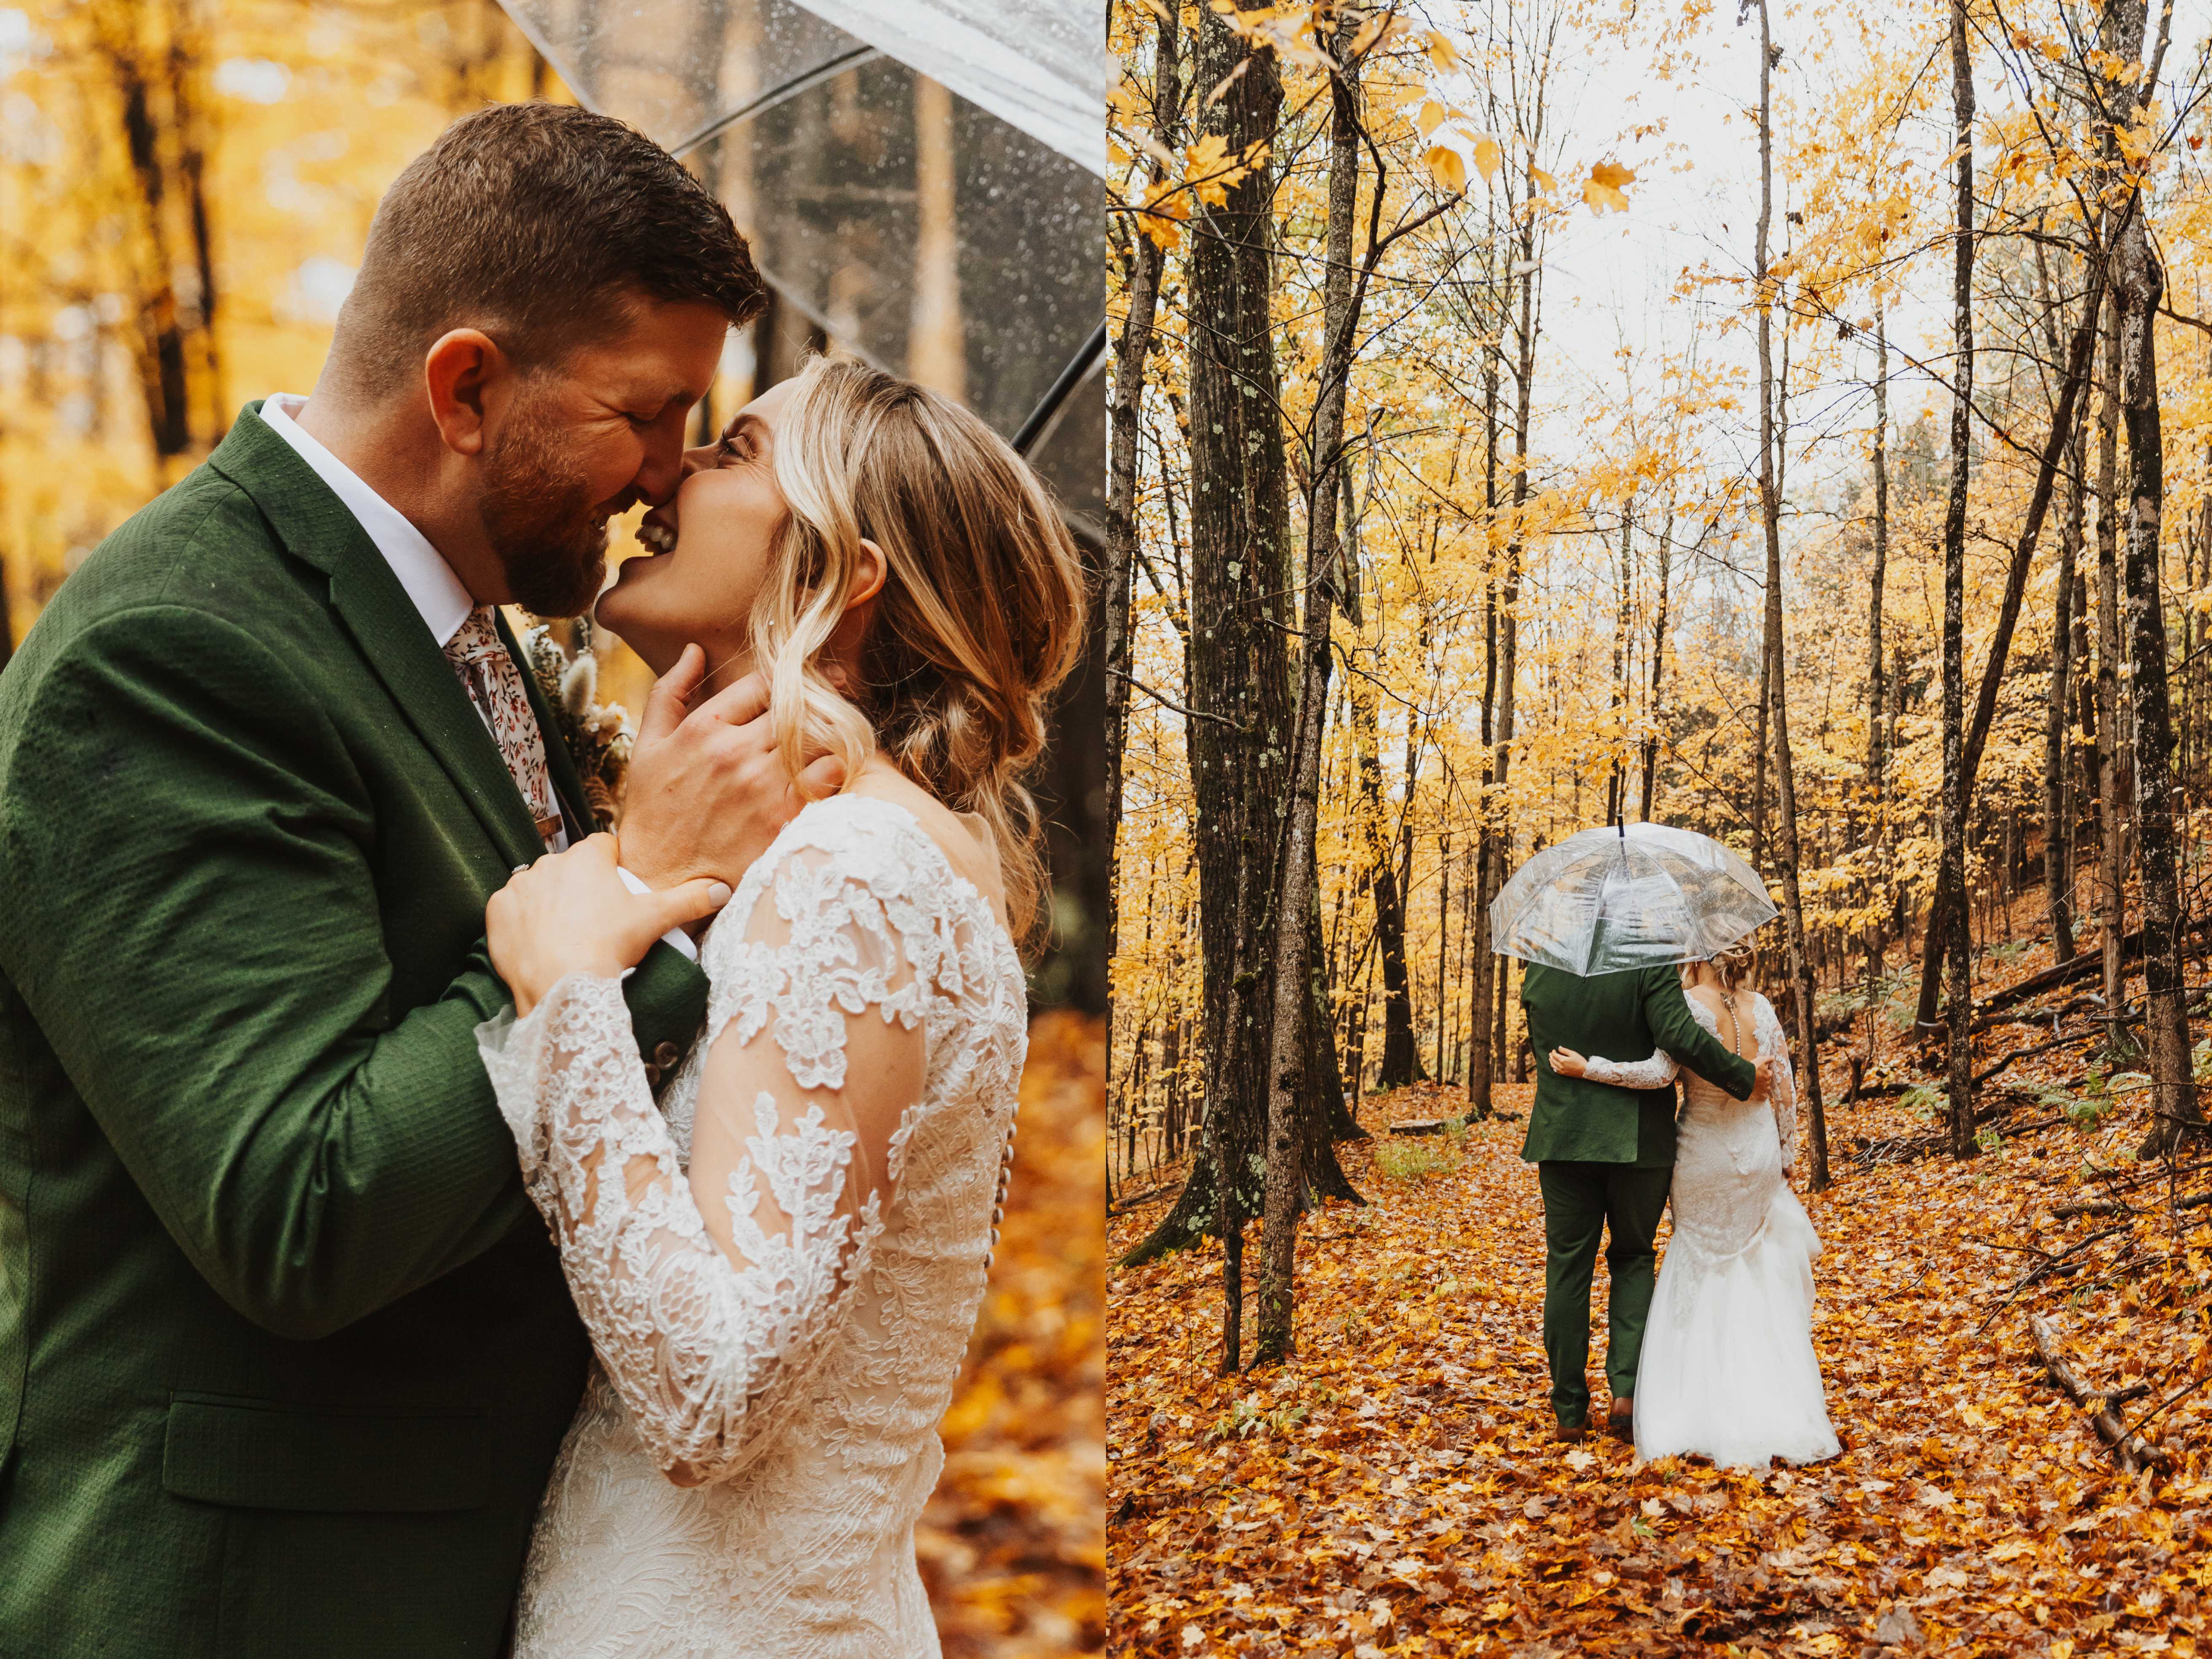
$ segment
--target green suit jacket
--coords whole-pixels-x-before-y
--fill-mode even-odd
[[[1537,1072],[1535,1096],[1522,1156],[1526,1161],[1585,1161],[1653,1168],[1672,1166],[1675,1151],[1675,1089],[1632,1090],[1555,1074],[1547,1062],[1551,1049],[1563,1045],[1589,1056],[1636,1062],[1662,1048],[1680,1064],[1741,1099],[1748,1097],[1755,1084],[1754,1067],[1705,1030],[1691,1012],[1676,969],[1666,965],[1585,978],[1532,963],[1525,969],[1521,995]]]
[[[389,566],[341,503],[282,440],[249,414],[206,464],[114,532],[63,587],[0,678],[0,1656],[184,1658],[498,1654],[535,1510],[586,1375],[589,1349],[474,1047],[473,1028],[507,1003],[482,942],[486,897],[543,847],[497,748]],[[662,945],[627,983],[641,1045],[689,1044],[701,1023],[705,985],[696,968]],[[587,823],[574,768],[554,739],[548,754],[574,825]]]

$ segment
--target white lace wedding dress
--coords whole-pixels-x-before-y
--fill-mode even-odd
[[[914,1550],[913,1526],[943,1466],[937,1430],[961,1367],[994,1245],[1026,1038],[1024,979],[1014,946],[988,903],[902,807],[847,794],[807,806],[748,874],[707,936],[702,958],[711,984],[706,1030],[656,1109],[617,980],[572,974],[526,1018],[480,1027],[480,1048],[598,1356],[586,1398],[562,1448],[533,1536],[517,1619],[516,1659],[911,1659],[939,1652]]]
[[[1673,1226],[1651,1304],[1633,1395],[1635,1447],[1639,1458],[1696,1453],[1722,1466],[1765,1467],[1772,1455],[1802,1464],[1838,1454],[1810,1333],[1814,1291],[1812,1262],[1821,1247],[1809,1219],[1783,1175],[1796,1158],[1796,1103],[1785,1033],[1765,998],[1738,995],[1739,1012],[1748,1000],[1759,1056],[1774,1060],[1773,1102],[1742,1102],[1692,1073],[1680,1072],[1683,1096],[1671,1190]],[[1656,1088],[1674,1080],[1680,1068],[1663,1051],[1639,1062],[1589,1061],[1588,1077],[1626,1087]],[[1696,998],[1687,998],[1695,1018],[1718,1037],[1723,1021]]]

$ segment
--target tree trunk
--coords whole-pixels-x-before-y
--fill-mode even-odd
[[[1384,988],[1384,1037],[1376,1083],[1382,1089],[1400,1088],[1415,1080],[1419,1064],[1412,1030],[1411,1001],[1406,950],[1406,921],[1395,850],[1382,836],[1384,805],[1373,691],[1370,687],[1355,686],[1352,694],[1363,805],[1363,834],[1368,843],[1376,931]]]
[[[1130,654],[1128,614],[1137,532],[1135,512],[1140,411],[1146,362],[1152,345],[1164,251],[1140,230],[1130,235],[1127,263],[1127,313],[1115,348],[1109,413],[1110,425],[1103,620],[1108,682],[1106,741],[1109,833],[1119,832]],[[1174,144],[1178,106],[1181,33],[1177,14],[1170,9],[1160,15],[1155,70],[1154,138],[1164,148]],[[1109,957],[1118,942],[1118,903],[1109,900],[1107,935]],[[1152,172],[1156,182],[1163,172],[1156,162]]]
[[[1185,722],[1195,810],[1207,1089],[1204,1149],[1180,1200],[1127,1260],[1143,1261],[1211,1233],[1224,1242],[1224,1372],[1240,1366],[1243,1230],[1261,1212],[1273,994],[1271,943],[1258,932],[1276,888],[1275,855],[1291,781],[1285,740],[1293,718],[1281,604],[1291,584],[1286,553],[1286,473],[1272,305],[1273,165],[1266,163],[1226,191],[1224,204],[1193,218],[1187,301],[1210,325],[1192,333],[1189,348],[1190,556],[1190,705],[1194,716]],[[1274,140],[1282,91],[1274,55],[1248,49],[1218,13],[1200,12],[1194,84],[1220,89],[1201,121],[1231,151]]]
[[[1317,879],[1309,883],[1309,1006],[1306,1017],[1304,1111],[1309,1127],[1305,1159],[1307,1183],[1310,1194],[1357,1203],[1365,1202],[1344,1174],[1334,1148],[1339,1141],[1369,1139],[1369,1133],[1358,1123],[1346,1097],[1331,1006],[1329,963],[1322,947]]]
[[[1656,801],[1663,673],[1669,617],[1672,537],[1675,514],[1671,501],[1660,538],[1647,720],[1650,728],[1643,744],[1639,820],[1650,823]]]
[[[2051,688],[2046,717],[2045,801],[2045,885],[2056,961],[2069,961],[2075,952],[2071,917],[2071,871],[2067,744],[2071,690],[2072,602],[2078,552],[2079,503],[2082,490],[2079,416],[2069,422],[2069,451],[2074,464],[2069,470],[2067,511],[2061,520],[2059,568],[2055,586]],[[2046,349],[2055,363],[2059,349],[2058,305],[2051,289],[2043,244],[2038,240],[2035,249]]]
[[[1777,430],[1777,397],[1771,341],[1774,290],[1768,250],[1771,214],[1771,46],[1767,2],[1760,0],[1761,50],[1759,113],[1761,197],[1755,259],[1760,394],[1760,507],[1766,554],[1765,625],[1766,651],[1763,678],[1771,697],[1771,724],[1778,793],[1780,856],[1787,931],[1801,1049],[1799,1075],[1809,1091],[1813,1188],[1820,1191],[1828,1184],[1824,1107],[1820,1091],[1816,1007],[1805,933],[1799,876],[1800,847],[1788,720],[1783,628],[1782,570],[1777,450],[1784,435]]]
[[[1882,609],[1888,547],[1888,473],[1887,447],[1887,368],[1886,318],[1879,289],[1874,297],[1877,362],[1874,388],[1875,418],[1872,456],[1875,501],[1869,602],[1869,732],[1865,773],[1868,787],[1879,801],[1882,793],[1885,763],[1883,723],[1886,699],[1882,658]]]
[[[2133,749],[2148,1034],[2154,1122],[2137,1156],[2148,1158],[2169,1153],[2205,1121],[2196,1101],[2182,955],[2185,920],[2179,886],[2167,652],[2160,592],[2160,544],[2164,500],[2161,423],[2155,357],[2155,327],[2166,277],[2148,234],[2146,206],[2138,194],[2127,212],[2112,256],[2120,366],[2119,396],[2127,430],[2129,459],[2124,580],[2132,648]],[[2100,26],[2108,50],[2131,65],[2141,59],[2145,25],[2145,0],[2108,0]],[[2106,87],[2120,119],[2132,119],[2137,89],[2112,79]]]
[[[1358,20],[1348,12],[1340,21],[1333,73],[1327,232],[1328,265],[1323,282],[1324,335],[1308,459],[1307,538],[1297,696],[1291,721],[1288,814],[1271,912],[1274,919],[1261,1295],[1253,1364],[1279,1363],[1292,1352],[1297,1222],[1306,1204],[1305,1152],[1313,1116],[1302,1110],[1311,1000],[1310,949],[1319,920],[1313,906],[1321,763],[1331,659],[1332,620],[1338,604],[1339,501],[1352,344],[1366,281],[1382,249],[1372,225],[1364,266],[1355,282],[1352,260],[1362,133],[1356,63],[1346,50]]]
[[[2124,802],[2127,793],[2118,722],[2120,635],[2117,495],[2119,367],[2118,295],[2114,295],[2105,314],[2106,380],[2099,420],[2097,666],[2096,685],[2098,791],[2100,826],[2099,906],[2103,970],[2101,982],[2109,1043],[2116,1052],[2127,1047],[2121,943],[2124,932]]]
[[[228,416],[216,326],[218,301],[210,204],[205,182],[209,138],[198,97],[202,55],[191,0],[170,0],[167,72],[178,171],[192,256],[191,268],[196,290],[185,329],[199,356],[202,417],[197,428],[211,445],[224,429]]]
[[[1506,547],[1506,566],[1498,591],[1498,714],[1491,750],[1491,774],[1501,795],[1509,784],[1516,717],[1516,690],[1518,661],[1517,608],[1529,485],[1529,436],[1540,311],[1537,295],[1540,270],[1536,255],[1537,187],[1533,145],[1524,173],[1525,208],[1518,221],[1519,308],[1515,338],[1516,403],[1514,422],[1516,465],[1512,480],[1512,519]],[[1492,1063],[1502,1066],[1507,1030],[1510,965],[1495,963],[1498,1001],[1492,1037]],[[1502,886],[1513,866],[1514,837],[1509,819],[1500,823],[1493,842],[1492,894]]]
[[[132,206],[138,221],[134,276],[137,368],[155,454],[162,462],[187,453],[192,440],[185,325],[174,287],[175,260],[169,219],[167,171],[163,162],[155,87],[140,33],[144,18],[136,7],[111,3],[93,8],[98,46],[116,91],[126,155],[137,194]]]
[[[1437,1012],[1434,1059],[1431,1074],[1439,1084],[1449,1082],[1449,1075],[1446,1043],[1450,995],[1448,978],[1449,933],[1449,921],[1451,885],[1449,835],[1438,836],[1439,851],[1437,982]]]
[[[1486,910],[1502,877],[1492,794],[1496,783],[1494,740],[1499,638],[1498,574],[1491,561],[1499,503],[1498,483],[1498,404],[1504,319],[1510,303],[1510,260],[1500,258],[1499,327],[1488,331],[1484,353],[1485,535],[1484,679],[1480,715],[1483,754],[1478,802],[1477,907],[1482,934],[1477,950],[1470,1003],[1470,1053],[1468,1091],[1469,1116],[1486,1121],[1492,1115],[1494,1067],[1491,1010],[1493,981],[1499,969],[1489,945]]]
[[[1973,384],[1972,282],[1973,265],[1973,83],[1964,0],[1952,0],[1950,25],[1956,178],[1953,294],[1954,345],[1949,440],[1950,475],[1943,532],[1944,605],[1942,629],[1942,834],[1936,892],[1929,922],[1929,949],[1938,951],[1949,940],[1948,1026],[1949,1151],[1958,1158],[1975,1153],[1972,1097],[1972,996],[1964,846],[1971,788],[1965,772],[1963,618],[1966,520],[1970,474],[1970,416]]]
[[[1773,646],[1766,611],[1763,606],[1759,678],[1754,721],[1754,748],[1752,805],[1750,818],[1750,860],[1755,868],[1764,868],[1767,860],[1767,824],[1765,809],[1772,689],[1771,679]],[[1762,371],[1762,386],[1766,385],[1771,378],[1771,365]]]
[[[1137,226],[1127,237],[1127,318],[1115,349],[1109,411],[1110,434],[1105,528],[1106,556],[1102,586],[1107,709],[1105,740],[1108,791],[1107,834],[1117,843],[1121,805],[1131,654],[1128,618],[1137,535],[1135,504],[1144,369],[1151,347],[1164,251]],[[1159,16],[1155,73],[1153,137],[1165,149],[1174,145],[1180,102],[1180,17],[1176,9],[1164,9]],[[1109,962],[1118,951],[1119,883],[1109,885],[1105,947]],[[1156,182],[1164,172],[1156,161],[1152,173]]]
[[[1631,665],[1630,631],[1632,593],[1632,495],[1624,498],[1617,574],[1612,672],[1612,730],[1608,737],[1613,758],[1608,772],[1606,822],[1625,817],[1628,746],[1627,730]]]

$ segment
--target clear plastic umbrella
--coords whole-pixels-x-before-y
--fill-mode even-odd
[[[1489,908],[1494,951],[1586,976],[1707,958],[1738,942],[1778,914],[1754,868],[1724,845],[1696,831],[1642,823],[1582,831],[1532,856],[1504,885]]]
[[[739,374],[750,396],[792,370],[806,344],[827,343],[959,397],[1029,457],[1076,519],[1103,521],[1105,46],[1101,9],[1089,0],[501,0],[582,103],[626,120],[684,160],[726,203],[775,293],[779,316],[757,346],[768,359]]]

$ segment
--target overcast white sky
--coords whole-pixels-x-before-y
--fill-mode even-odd
[[[1546,264],[1540,384],[1553,390],[1541,402],[1558,412],[1544,447],[1574,441],[1559,420],[1581,421],[1588,407],[1617,395],[1622,375],[1613,354],[1623,343],[1650,362],[1686,348],[1704,315],[1706,361],[1752,364],[1748,331],[1718,326],[1732,300],[1723,289],[1693,300],[1671,297],[1684,268],[1747,274],[1751,267],[1758,198],[1756,15],[1739,27],[1731,0],[1718,0],[1698,34],[1695,68],[1673,82],[1661,82],[1632,51],[1577,48],[1561,52],[1558,129],[1570,135],[1560,159],[1577,173],[1610,155],[1636,169],[1627,213],[1595,216],[1577,206],[1556,232]],[[1939,258],[1924,261],[1905,302],[1891,311],[1892,341],[1917,356],[1945,354],[1948,339],[1948,277]],[[1775,80],[1777,102],[1817,95],[1829,82],[1832,66],[1810,62],[1811,28],[1799,7],[1775,7],[1772,28],[1785,60]],[[2166,81],[2191,74],[2204,37],[2208,0],[2180,0],[2166,64]],[[1893,356],[1892,418],[1909,420],[1919,407],[1942,408],[1944,397]],[[1900,16],[1874,1],[1863,10],[1900,43],[1916,34],[1935,46],[1927,7]],[[1836,387],[1814,400],[1826,419],[1863,425],[1871,419],[1870,398],[1862,392]],[[1940,84],[1924,146],[1925,156],[1940,158],[1949,119],[1948,53],[1929,70]],[[1978,100],[1985,112],[2017,102],[1987,65]],[[1779,250],[1790,181],[1777,171],[1774,239]],[[1624,136],[1650,124],[1663,130],[1638,141]],[[1755,465],[1754,441],[1743,445],[1742,465]],[[1861,374],[1872,374],[1871,345],[1862,350]],[[1926,188],[1942,191],[1945,182],[1922,172]],[[1571,194],[1575,184],[1563,167],[1561,186]]]

